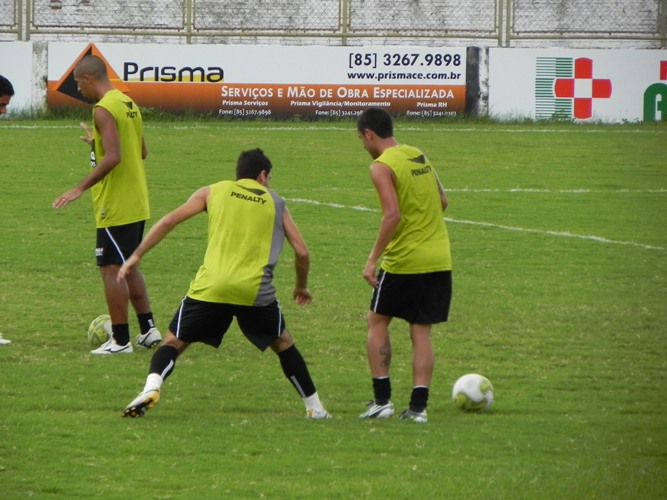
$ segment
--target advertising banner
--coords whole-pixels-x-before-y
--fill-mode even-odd
[[[588,121],[610,122],[667,120],[667,51],[661,50],[507,49],[491,48],[489,54],[489,115],[497,119],[526,118],[542,119],[561,118]]]
[[[393,113],[425,118],[460,115],[465,111],[466,49],[410,47],[314,47],[197,45],[98,44],[62,43],[49,43],[47,103],[50,108],[80,105],[85,101],[78,92],[72,70],[85,54],[94,54],[105,60],[111,78],[115,86],[130,96],[141,106],[176,112],[194,112],[241,118],[301,116],[315,118],[354,116],[370,105],[382,107]]]

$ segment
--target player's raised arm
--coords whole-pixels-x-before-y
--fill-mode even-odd
[[[206,206],[210,190],[208,186],[200,189],[193,193],[186,202],[160,219],[151,229],[141,243],[133,253],[123,264],[119,270],[117,280],[121,281],[138,266],[143,255],[161,242],[171,231],[174,227],[197,214],[206,210]]]

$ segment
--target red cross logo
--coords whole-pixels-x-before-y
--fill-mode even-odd
[[[612,91],[611,79],[593,79],[593,63],[592,59],[586,58],[577,58],[575,62],[574,78],[556,78],[554,85],[554,91],[556,98],[569,98],[574,100],[574,117],[580,119],[592,118],[592,107],[593,99],[605,98],[610,98]]]

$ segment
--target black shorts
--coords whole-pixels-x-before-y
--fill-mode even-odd
[[[134,251],[142,241],[145,225],[145,221],[141,221],[125,225],[97,229],[97,234],[95,254],[98,266],[117,265],[122,265],[125,261]]]
[[[168,329],[182,340],[189,343],[196,342],[201,342],[215,347],[219,347],[225,334],[229,328],[234,317],[236,317],[238,325],[245,337],[259,349],[263,351],[279,338],[286,326],[279,304],[277,300],[266,306],[245,306],[221,303],[215,303],[200,301],[186,296],[174,316]]]
[[[433,324],[447,321],[448,317],[452,294],[452,280],[451,271],[443,271],[430,273],[399,275],[380,270],[378,274],[379,285],[373,290],[370,309],[374,312],[381,315],[400,318],[412,324]]]

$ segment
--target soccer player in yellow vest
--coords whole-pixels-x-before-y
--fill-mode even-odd
[[[126,417],[138,417],[157,404],[163,382],[173,371],[177,358],[192,342],[200,342],[218,348],[234,317],[246,338],[262,351],[270,347],[278,356],[283,372],[302,398],[306,408],[306,418],[319,420],[332,418],[322,405],[306,364],[286,326],[273,283],[274,270],[285,239],[294,249],[296,280],[292,296],[300,306],[310,303],[312,297],[307,285],[310,263],[308,249],[282,198],[268,187],[272,168],[271,162],[259,148],[240,153],[236,167],[236,181],[226,180],[199,189],[184,203],[155,224],[135,251],[121,267],[118,277],[120,281],[131,278],[144,254],[159,243],[175,226],[202,212],[208,215],[208,243],[204,260],[171,322],[164,342],[153,355],[144,389],[123,411]]]
[[[434,355],[430,338],[432,324],[447,321],[452,292],[450,243],[443,213],[448,203],[446,194],[435,170],[426,156],[417,148],[399,143],[394,137],[392,117],[385,109],[369,108],[360,114],[357,121],[357,133],[364,147],[373,159],[370,174],[381,204],[382,218],[378,233],[363,271],[363,277],[373,288],[370,310],[367,316],[367,352],[374,394],[374,399],[360,418],[389,418],[395,413],[391,398],[390,365],[392,353],[388,327],[394,317],[408,321],[413,350],[412,371],[413,387],[408,408],[400,414],[400,419],[421,423],[427,423],[426,410],[434,365]]]
[[[57,198],[53,203],[53,208],[61,208],[79,198],[86,190],[91,189],[97,230],[96,259],[101,272],[109,314],[111,318],[113,334],[112,338],[90,353],[103,355],[133,353],[129,329],[128,312],[130,301],[136,313],[141,332],[137,337],[137,346],[149,348],[159,344],[162,336],[155,326],[145,281],[139,271],[126,281],[116,282],[119,267],[141,242],[146,221],[150,216],[144,161],[148,153],[143,135],[142,115],[137,105],[110,82],[104,62],[98,56],[88,55],[83,57],[74,69],[74,77],[82,96],[97,102],[93,109],[93,130],[82,124],[86,135],[80,138],[91,145],[90,173],[74,187]]]

